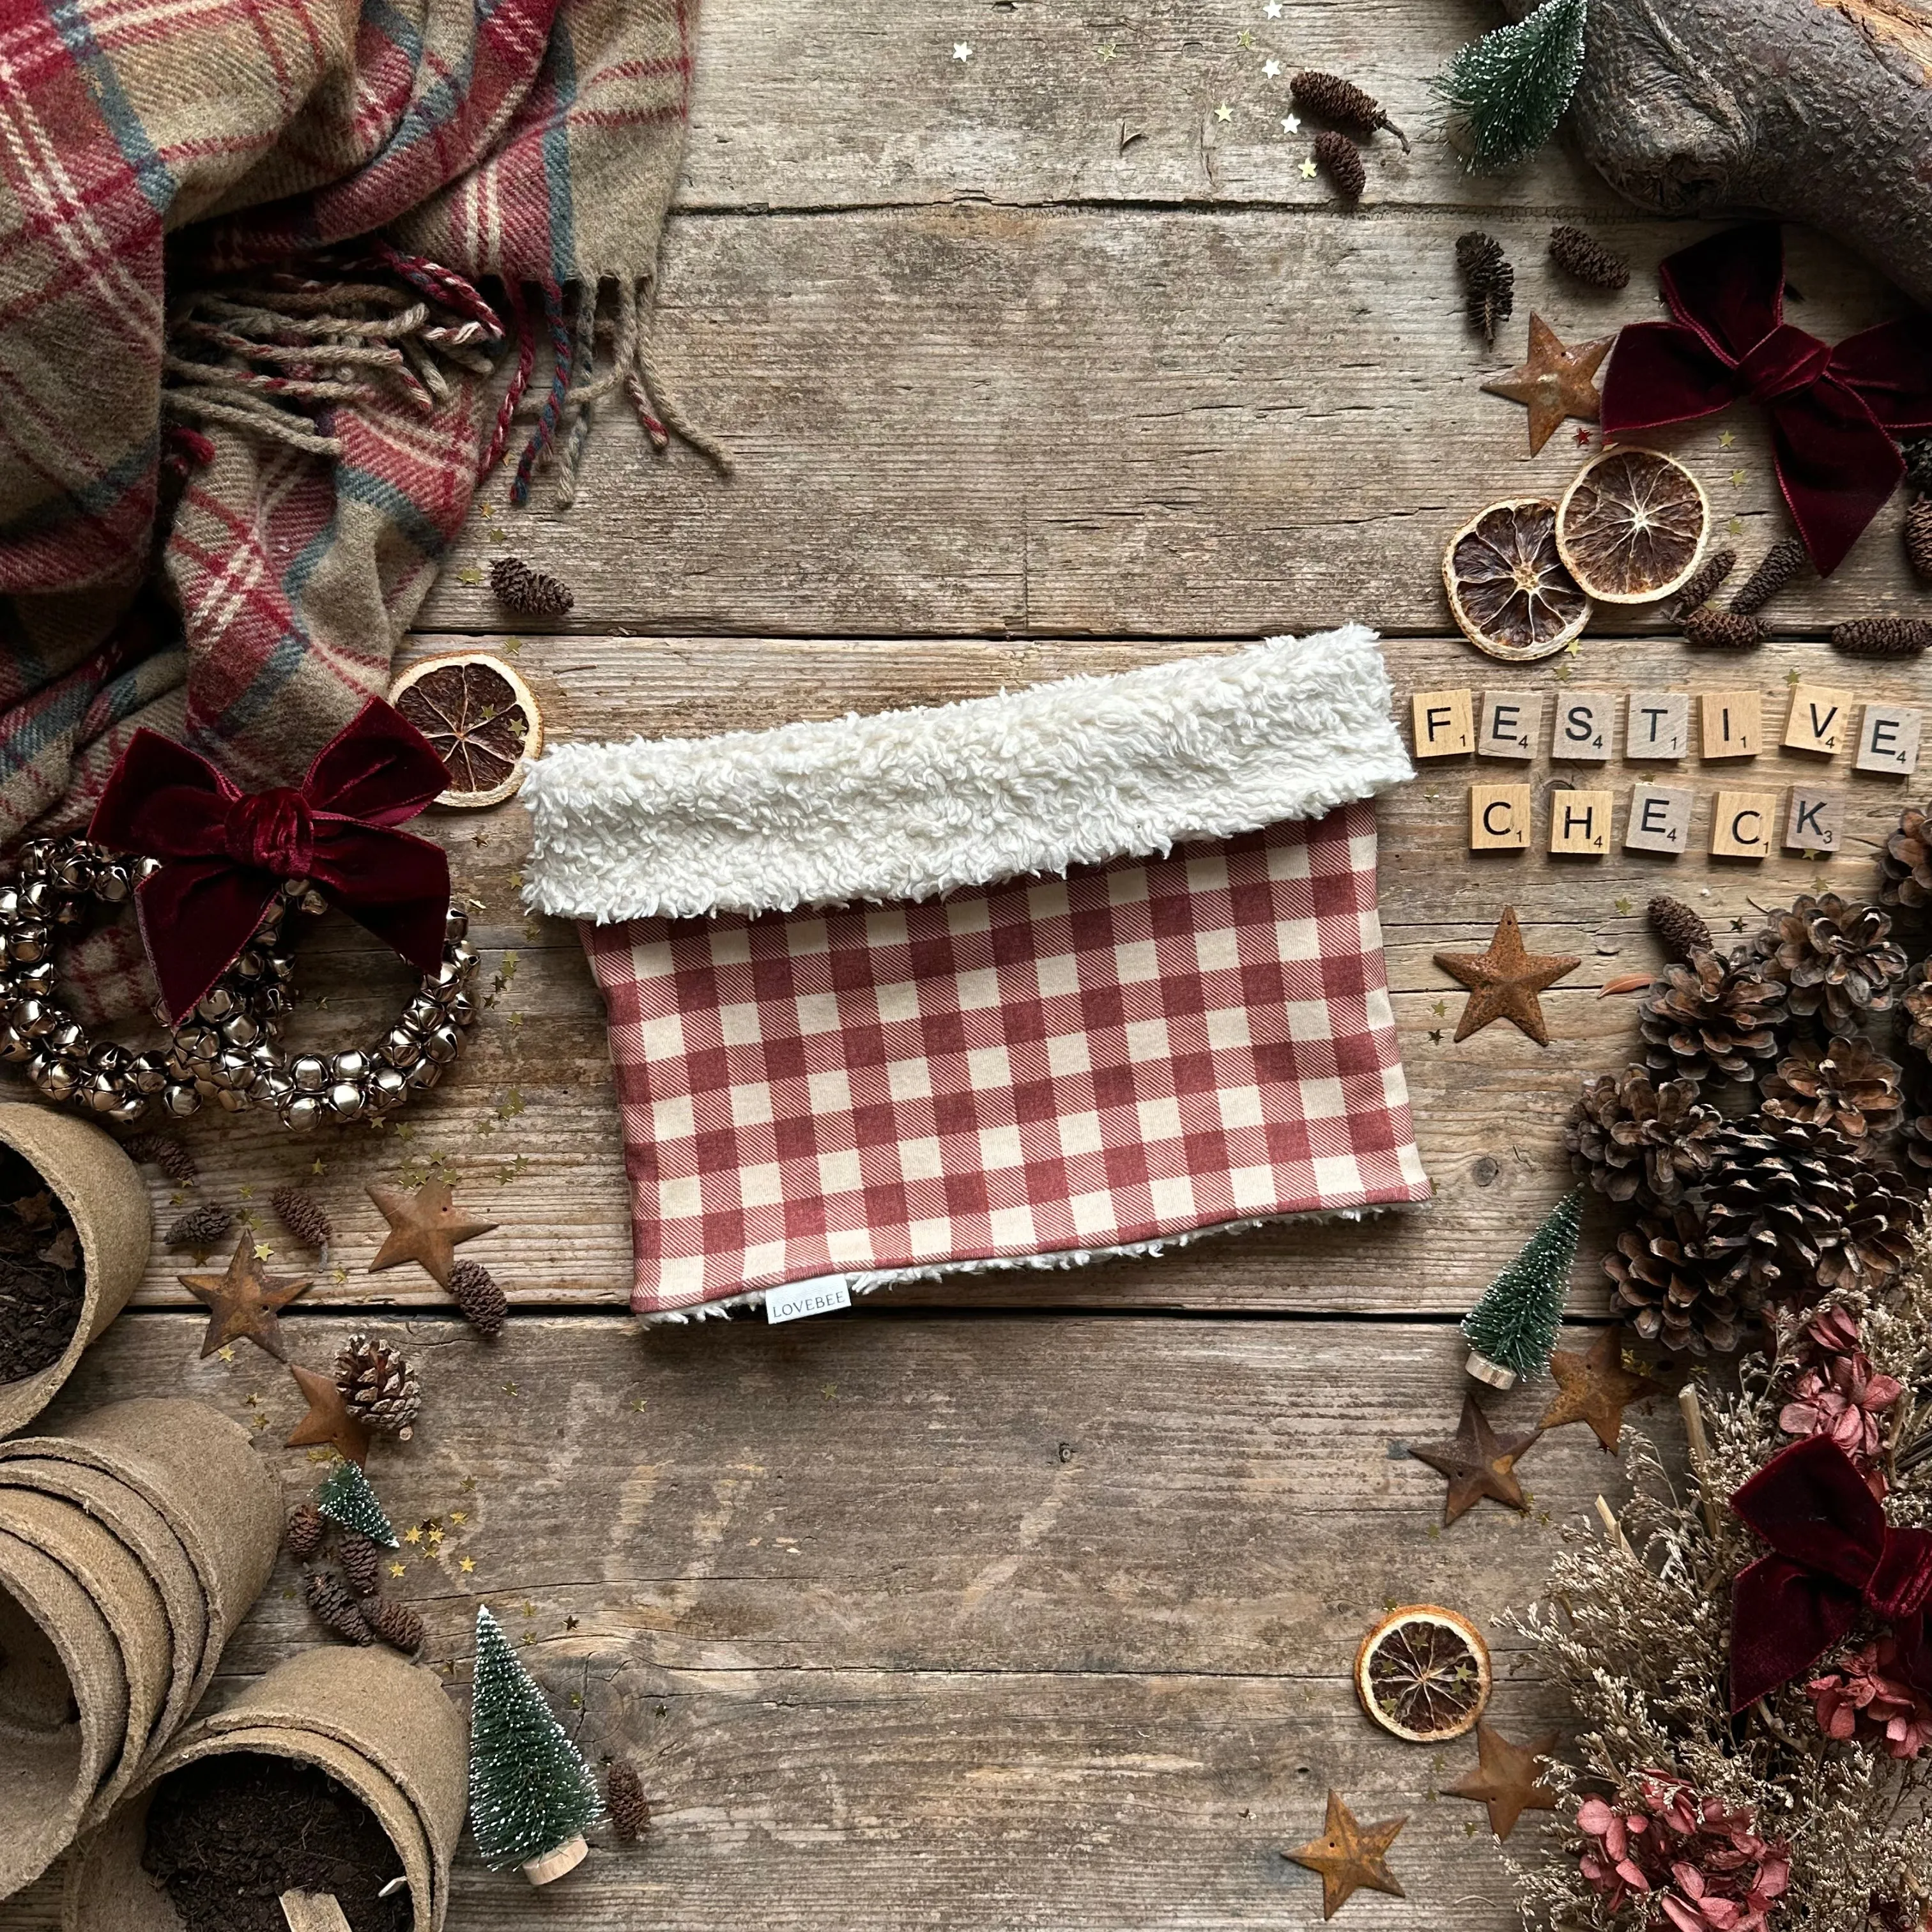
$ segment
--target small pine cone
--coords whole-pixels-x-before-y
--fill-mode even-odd
[[[1691,906],[1670,895],[1661,894],[1652,897],[1647,908],[1647,921],[1670,958],[1682,962],[1689,961],[1696,952],[1714,950],[1714,940],[1706,922]]]
[[[366,1599],[379,1594],[381,1556],[376,1544],[367,1537],[355,1532],[344,1532],[338,1544],[338,1555],[344,1574],[356,1597]]]
[[[1712,552],[1676,597],[1672,608],[1673,617],[1680,622],[1708,603],[1736,567],[1738,556],[1736,549],[1726,547]]]
[[[1722,1118],[1715,1108],[1700,1102],[1699,1087],[1688,1078],[1654,1082],[1644,1067],[1631,1066],[1621,1076],[1606,1074],[1586,1082],[1565,1125],[1565,1141],[1574,1172],[1614,1202],[1635,1202],[1642,1212],[1676,1206],[1712,1165]]]
[[[1932,585],[1932,496],[1914,502],[1907,512],[1904,529],[1907,556],[1916,574],[1924,582]]]
[[[230,1210],[217,1204],[206,1203],[189,1210],[172,1222],[164,1238],[167,1248],[202,1251],[212,1248],[226,1235],[234,1223]]]
[[[1762,620],[1755,616],[1707,606],[1691,610],[1682,621],[1686,640],[1695,648],[1738,650],[1754,648],[1764,643],[1768,632]]]
[[[1834,1038],[1822,1046],[1800,1040],[1773,1073],[1762,1081],[1762,1112],[1770,1118],[1798,1120],[1834,1129],[1850,1141],[1862,1141],[1874,1132],[1884,1132],[1895,1125],[1904,1104],[1901,1066],[1876,1052],[1862,1036],[1849,1039]]]
[[[1482,334],[1486,344],[1493,346],[1498,328],[1514,310],[1514,273],[1499,243],[1492,236],[1480,230],[1468,230],[1458,238],[1455,258],[1466,290],[1466,310],[1472,326]]]
[[[284,1540],[288,1550],[297,1559],[304,1561],[314,1556],[321,1547],[330,1526],[312,1503],[304,1500],[290,1512],[285,1527]]]
[[[1905,442],[1901,446],[1906,465],[1906,486],[1923,494],[1932,495],[1932,435]]]
[[[1603,1265],[1612,1284],[1612,1306],[1643,1340],[1698,1357],[1735,1354],[1743,1343],[1763,1298],[1749,1292],[1748,1286],[1724,1280],[1704,1256],[1702,1224],[1695,1210],[1682,1205],[1667,1214],[1642,1216],[1622,1231]]]
[[[448,1284],[449,1292],[466,1318],[488,1339],[494,1340],[500,1334],[508,1310],[507,1298],[481,1263],[460,1259],[453,1268]]]
[[[385,1643],[406,1655],[413,1655],[422,1648],[425,1631],[420,1616],[406,1604],[380,1598],[362,1605],[362,1612],[370,1630]]]
[[[327,1213],[312,1194],[290,1185],[274,1190],[271,1203],[285,1228],[302,1246],[325,1253],[332,1243],[332,1226]]]
[[[124,1150],[135,1162],[156,1166],[176,1186],[184,1189],[195,1185],[199,1178],[197,1167],[187,1146],[174,1135],[145,1132],[130,1137],[122,1144]]]
[[[635,1764],[628,1758],[619,1758],[611,1762],[606,1774],[606,1806],[616,1837],[621,1844],[636,1843],[648,1827],[651,1810]]]
[[[1881,904],[1915,910],[1932,904],[1932,815],[1924,808],[1908,806],[1902,812],[1898,827],[1892,832],[1879,854],[1882,877],[1879,896]]]
[[[572,609],[574,598],[567,586],[554,575],[533,569],[519,558],[507,556],[498,560],[492,565],[490,579],[492,591],[500,602],[517,614],[536,616],[560,616]]]
[[[1395,135],[1406,153],[1410,151],[1410,142],[1375,99],[1354,84],[1336,75],[1318,70],[1304,70],[1292,76],[1289,88],[1295,106],[1304,112],[1365,139],[1382,130]]]
[[[1773,545],[1731,601],[1730,608],[1735,614],[1754,615],[1806,568],[1809,559],[1802,542],[1796,537],[1786,537]]]
[[[323,1625],[337,1636],[352,1644],[367,1647],[374,1640],[368,1622],[338,1578],[327,1570],[314,1570],[308,1574],[306,1582],[307,1598],[312,1612]]]
[[[1631,275],[1628,262],[1582,230],[1567,223],[1553,226],[1549,240],[1549,255],[1559,268],[1578,280],[1605,290],[1622,290],[1628,286]]]
[[[403,1441],[411,1438],[413,1421],[421,1407],[421,1389],[416,1372],[398,1350],[382,1340],[358,1333],[350,1335],[338,1355],[335,1382],[350,1413],[368,1426],[392,1432]]]
[[[1317,134],[1313,143],[1314,158],[1342,197],[1352,202],[1358,200],[1366,187],[1366,171],[1360,150],[1348,136],[1330,130]]]
[[[1699,952],[1685,963],[1666,965],[1640,1004],[1639,1024],[1649,1069],[1662,1078],[1753,1083],[1766,1069],[1756,1063],[1774,1060],[1780,1050],[1778,1028],[1786,1021],[1787,990],[1784,983],[1752,959],[1729,962],[1714,952]]]
[[[1799,896],[1790,908],[1775,913],[1749,944],[1754,969],[1784,986],[1790,1016],[1816,1019],[1827,1032],[1847,1038],[1869,1025],[1868,1016],[1891,1012],[1905,982],[1909,960],[1901,946],[1892,938],[1892,919],[1878,907],[1828,894]]]
[[[1848,622],[1835,626],[1830,636],[1833,647],[1850,656],[1876,658],[1900,657],[1921,655],[1932,644],[1932,621],[1904,618],[1881,618]]]

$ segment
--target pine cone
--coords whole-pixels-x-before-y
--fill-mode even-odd
[[[1388,131],[1396,136],[1406,153],[1410,152],[1410,142],[1373,98],[1344,78],[1318,70],[1304,70],[1293,76],[1289,87],[1294,104],[1300,111],[1366,140],[1379,130]]]
[[[1340,195],[1351,203],[1358,200],[1366,188],[1366,170],[1360,151],[1346,134],[1325,130],[1316,134],[1313,144],[1313,156],[1318,166],[1325,172]]]
[[[610,1762],[606,1774],[606,1807],[617,1840],[626,1844],[636,1842],[648,1827],[651,1812],[636,1766],[628,1758],[619,1758]]]
[[[1708,924],[1690,904],[1670,895],[1659,894],[1651,898],[1647,910],[1647,921],[1669,958],[1681,962],[1690,961],[1697,952],[1714,951],[1714,942]]]
[[[1932,494],[1932,436],[1916,438],[1900,446],[1906,464],[1906,487],[1924,494]]]
[[[1921,1053],[1932,1054],[1932,976],[1928,976],[1928,969],[1932,969],[1932,958],[1913,968],[1898,1000],[1909,1021],[1908,1043]]]
[[[1789,536],[1774,544],[1731,601],[1730,609],[1736,614],[1748,615],[1756,614],[1807,567],[1809,557],[1801,540]]]
[[[1645,1216],[1621,1232],[1603,1265],[1613,1286],[1612,1306],[1645,1340],[1659,1342],[1674,1352],[1700,1356],[1736,1353],[1756,1314],[1733,1288],[1713,1282],[1700,1257],[1700,1220],[1693,1209],[1682,1206],[1667,1216]]]
[[[1700,1082],[1711,1077],[1754,1082],[1762,1070],[1754,1063],[1772,1059],[1779,1050],[1776,1029],[1785,1017],[1786,988],[1750,960],[1731,964],[1714,952],[1699,952],[1687,962],[1667,964],[1640,1006],[1640,1028],[1646,1046],[1646,1060],[1654,1074]]]
[[[1832,647],[1848,655],[1871,658],[1903,657],[1922,654],[1932,643],[1932,622],[1923,620],[1895,617],[1856,620],[1837,625],[1830,634]]]
[[[1900,1144],[1913,1184],[1922,1189],[1932,1186],[1932,1115],[1914,1114],[1906,1120]]]
[[[1708,605],[1691,610],[1683,620],[1682,626],[1687,642],[1696,649],[1734,650],[1752,649],[1762,644],[1768,635],[1768,627],[1757,616]]]
[[[1628,262],[1582,230],[1566,223],[1552,227],[1549,240],[1549,255],[1560,268],[1580,281],[1604,290],[1622,290],[1628,286],[1631,277]]]
[[[410,1606],[394,1600],[379,1598],[361,1606],[362,1612],[372,1633],[387,1645],[408,1656],[419,1652],[424,1640],[424,1629],[421,1618]]]
[[[1902,812],[1898,826],[1889,836],[1880,855],[1882,878],[1879,896],[1882,904],[1914,910],[1932,904],[1932,813],[1914,806]]]
[[[501,1332],[508,1310],[507,1299],[486,1268],[476,1262],[458,1260],[452,1268],[448,1284],[449,1292],[464,1315],[488,1340],[494,1340]]]
[[[1904,536],[1908,558],[1916,574],[1922,581],[1932,584],[1932,496],[1926,496],[1912,503],[1907,511],[1904,526]]]
[[[131,1136],[121,1144],[132,1160],[158,1167],[176,1186],[184,1189],[195,1185],[199,1178],[196,1166],[186,1145],[174,1135],[150,1132]]]
[[[1735,568],[1738,560],[1736,548],[1724,547],[1711,554],[1677,595],[1670,608],[1673,620],[1680,622],[1708,603]]]
[[[290,1235],[304,1246],[325,1253],[332,1243],[332,1226],[327,1213],[312,1194],[290,1185],[275,1190],[271,1198],[274,1211]]]
[[[164,1238],[166,1247],[204,1252],[218,1244],[233,1226],[233,1216],[228,1209],[214,1203],[206,1203],[187,1210],[170,1225]]]
[[[304,1501],[290,1513],[285,1527],[284,1541],[291,1554],[302,1562],[314,1556],[322,1546],[330,1526],[311,1502]]]
[[[310,1609],[320,1622],[335,1635],[352,1644],[367,1647],[374,1640],[369,1625],[341,1582],[331,1572],[319,1570],[309,1572],[306,1581],[306,1592]]]
[[[337,1554],[344,1576],[356,1597],[364,1599],[377,1594],[380,1587],[381,1553],[372,1540],[356,1532],[345,1532],[338,1540]]]
[[[1794,1120],[1762,1120],[1731,1124],[1720,1138],[1718,1158],[1706,1180],[1701,1256],[1713,1280],[1748,1306],[1773,1300],[1803,1306],[1841,1287],[1882,1286],[1907,1259],[1918,1205],[1916,1191],[1897,1173],[1862,1160],[1858,1146],[1832,1128]]]
[[[382,1340],[359,1333],[350,1335],[338,1354],[334,1378],[350,1412],[368,1426],[395,1433],[401,1441],[411,1438],[412,1422],[421,1407],[421,1391],[417,1373],[399,1351]]]
[[[1832,1127],[1852,1141],[1862,1140],[1871,1131],[1883,1132],[1893,1126],[1903,1105],[1902,1067],[1876,1052],[1862,1036],[1847,1040],[1834,1039],[1822,1047],[1802,1040],[1762,1082],[1763,1112],[1768,1117]]]
[[[1468,230],[1458,238],[1455,254],[1466,291],[1466,310],[1471,326],[1482,334],[1486,344],[1493,346],[1498,328],[1514,310],[1514,274],[1498,242],[1483,231]]]
[[[1864,1025],[1867,1015],[1890,1011],[1908,967],[1905,953],[1890,938],[1892,917],[1879,907],[1826,895],[1816,898],[1803,895],[1753,939],[1750,950],[1766,974],[1786,986],[1787,1010],[1794,1018],[1817,1018],[1833,1034],[1848,1035]]]
[[[1682,1078],[1654,1084],[1646,1070],[1633,1066],[1621,1076],[1605,1075],[1586,1082],[1565,1126],[1565,1142],[1574,1171],[1614,1202],[1636,1202],[1644,1209],[1673,1206],[1710,1167],[1722,1118],[1714,1108],[1701,1103],[1697,1084]]]
[[[554,576],[532,568],[519,558],[506,556],[492,564],[489,580],[494,595],[506,608],[520,615],[542,616],[563,615],[572,608],[574,599],[569,588]]]

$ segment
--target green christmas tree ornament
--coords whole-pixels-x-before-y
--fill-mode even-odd
[[[587,1853],[584,1833],[602,1808],[594,1774],[559,1723],[541,1688],[522,1665],[488,1608],[478,1606],[477,1622],[469,1774],[470,1822],[479,1852],[491,1869],[520,1866],[532,1885],[545,1885],[574,1868]]]
[[[1574,93],[1583,65],[1588,0],[1546,0],[1520,22],[1499,28],[1461,48],[1436,82],[1436,90],[1465,135],[1471,166],[1476,170],[1499,170],[1516,166],[1550,139]]]
[[[1499,1273],[1462,1324],[1462,1336],[1472,1346],[1466,1369],[1471,1376],[1499,1389],[1511,1388],[1520,1378],[1546,1371],[1562,1318],[1570,1276],[1577,1250],[1584,1191],[1580,1186],[1558,1203],[1514,1260]]]
[[[316,1506],[320,1514],[344,1529],[359,1534],[380,1546],[397,1548],[399,1539],[362,1468],[346,1460],[337,1461],[331,1468],[316,1493]]]

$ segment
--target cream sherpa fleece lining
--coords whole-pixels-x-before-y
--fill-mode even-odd
[[[1412,770],[1390,716],[1390,690],[1374,632],[1355,624],[1306,638],[1277,638],[1225,656],[1183,660],[1106,677],[1077,677],[979,700],[711,737],[561,746],[536,764],[522,792],[536,829],[524,902],[535,911],[607,923],[646,916],[763,913],[862,901],[922,901],[958,888],[1166,850],[1180,841],[1227,838],[1282,821],[1309,819],[1407,779]]]

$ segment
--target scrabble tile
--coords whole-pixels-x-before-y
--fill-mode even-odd
[[[1689,738],[1689,696],[1683,692],[1631,692],[1628,698],[1625,759],[1630,760],[1678,760],[1688,753]]]
[[[1540,692],[1517,690],[1485,691],[1483,694],[1476,743],[1479,756],[1526,760],[1533,758],[1540,728],[1543,700]]]
[[[1640,784],[1633,790],[1624,844],[1626,849],[1671,854],[1680,854],[1689,849],[1696,794],[1690,789]]]
[[[1528,844],[1532,814],[1532,791],[1528,784],[1475,784],[1470,788],[1469,849],[1478,851],[1526,849]]]
[[[1602,856],[1609,850],[1613,814],[1614,795],[1607,790],[1558,789],[1550,794],[1550,851],[1552,854]]]
[[[1839,850],[1842,830],[1842,802],[1834,796],[1801,787],[1793,787],[1790,792],[1783,844],[1785,850],[1827,855]]]
[[[1565,691],[1558,696],[1551,752],[1553,758],[1569,762],[1605,762],[1613,756],[1614,716],[1617,700],[1615,693]]]
[[[1415,757],[1425,759],[1467,754],[1474,751],[1472,693],[1466,688],[1415,692],[1412,698]]]
[[[1701,753],[1706,760],[1755,757],[1760,748],[1762,734],[1762,698],[1759,691],[1740,689],[1700,694]]]
[[[1801,682],[1793,689],[1783,742],[1786,748],[1834,756],[1846,742],[1856,698],[1853,693],[1840,688]]]
[[[1759,860],[1769,856],[1777,800],[1773,794],[1720,790],[1715,795],[1710,849],[1713,856]]]
[[[1922,714],[1918,709],[1886,704],[1867,704],[1860,727],[1855,765],[1857,770],[1898,776],[1910,776],[1916,770],[1919,758]]]

